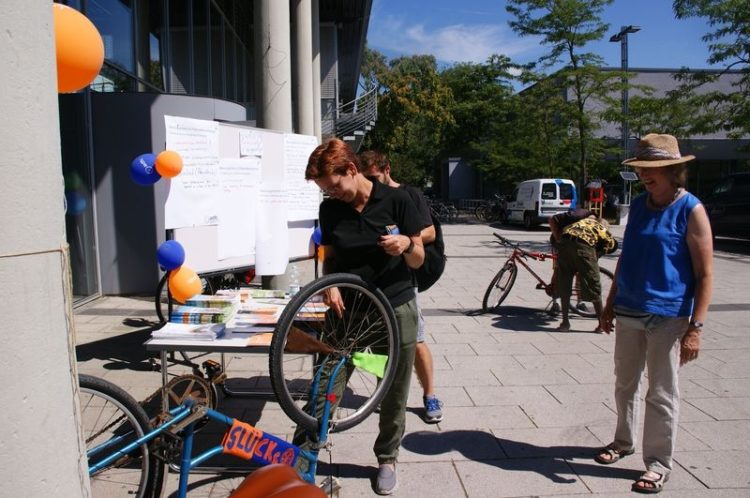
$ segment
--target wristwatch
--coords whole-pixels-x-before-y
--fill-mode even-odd
[[[703,328],[704,323],[700,321],[695,320],[691,320],[689,324],[691,328],[697,329],[700,330]]]
[[[406,254],[410,254],[413,252],[415,245],[414,241],[410,238],[410,242],[408,247],[407,248],[404,252]]]

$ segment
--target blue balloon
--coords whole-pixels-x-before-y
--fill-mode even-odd
[[[317,226],[313,232],[311,237],[313,241],[316,245],[321,245],[322,239],[322,234],[320,226]]]
[[[86,197],[82,194],[74,190],[67,190],[65,194],[67,209],[66,214],[72,216],[77,216],[81,214],[86,209],[87,205],[87,201]]]
[[[155,184],[161,177],[155,167],[155,155],[151,153],[138,155],[131,163],[130,172],[133,180],[137,183],[145,186]]]
[[[157,250],[157,259],[161,267],[167,271],[170,271],[178,268],[183,265],[185,258],[185,250],[179,242],[172,240],[168,240],[160,245]]]

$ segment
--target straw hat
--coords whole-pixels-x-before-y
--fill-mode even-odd
[[[636,157],[627,159],[621,163],[637,167],[660,167],[683,163],[696,159],[693,155],[682,156],[679,151],[677,139],[674,136],[666,134],[648,134],[641,138],[635,150]]]

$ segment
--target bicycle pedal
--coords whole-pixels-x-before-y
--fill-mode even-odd
[[[342,488],[341,480],[336,477],[331,476],[327,476],[320,484],[318,487],[325,492],[326,495],[331,495],[338,496],[338,493]]]

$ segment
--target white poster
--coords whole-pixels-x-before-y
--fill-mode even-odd
[[[285,273],[289,257],[289,237],[287,223],[287,199],[286,190],[281,183],[264,183],[260,186],[256,232],[256,242],[255,265],[256,275],[281,275]]]
[[[218,201],[220,184],[218,172],[219,154],[219,122],[169,116],[165,116],[166,134],[166,149],[179,153],[183,161],[183,168],[181,173],[170,180],[169,192],[165,205],[165,228],[169,229],[192,226],[213,225],[219,223],[219,212]]]
[[[257,204],[261,174],[261,160],[257,156],[238,159],[221,158],[219,162],[220,193],[219,202],[219,218],[217,248],[217,256],[218,260],[254,254],[255,248]]]
[[[263,157],[263,140],[261,132],[256,130],[240,130],[239,134],[240,146],[240,156],[254,156]]]
[[[305,180],[305,172],[309,156],[318,144],[317,138],[313,136],[284,134],[284,148],[285,162],[284,179],[288,195],[288,221],[296,221],[317,219],[319,207],[321,200],[321,192],[314,182]]]

